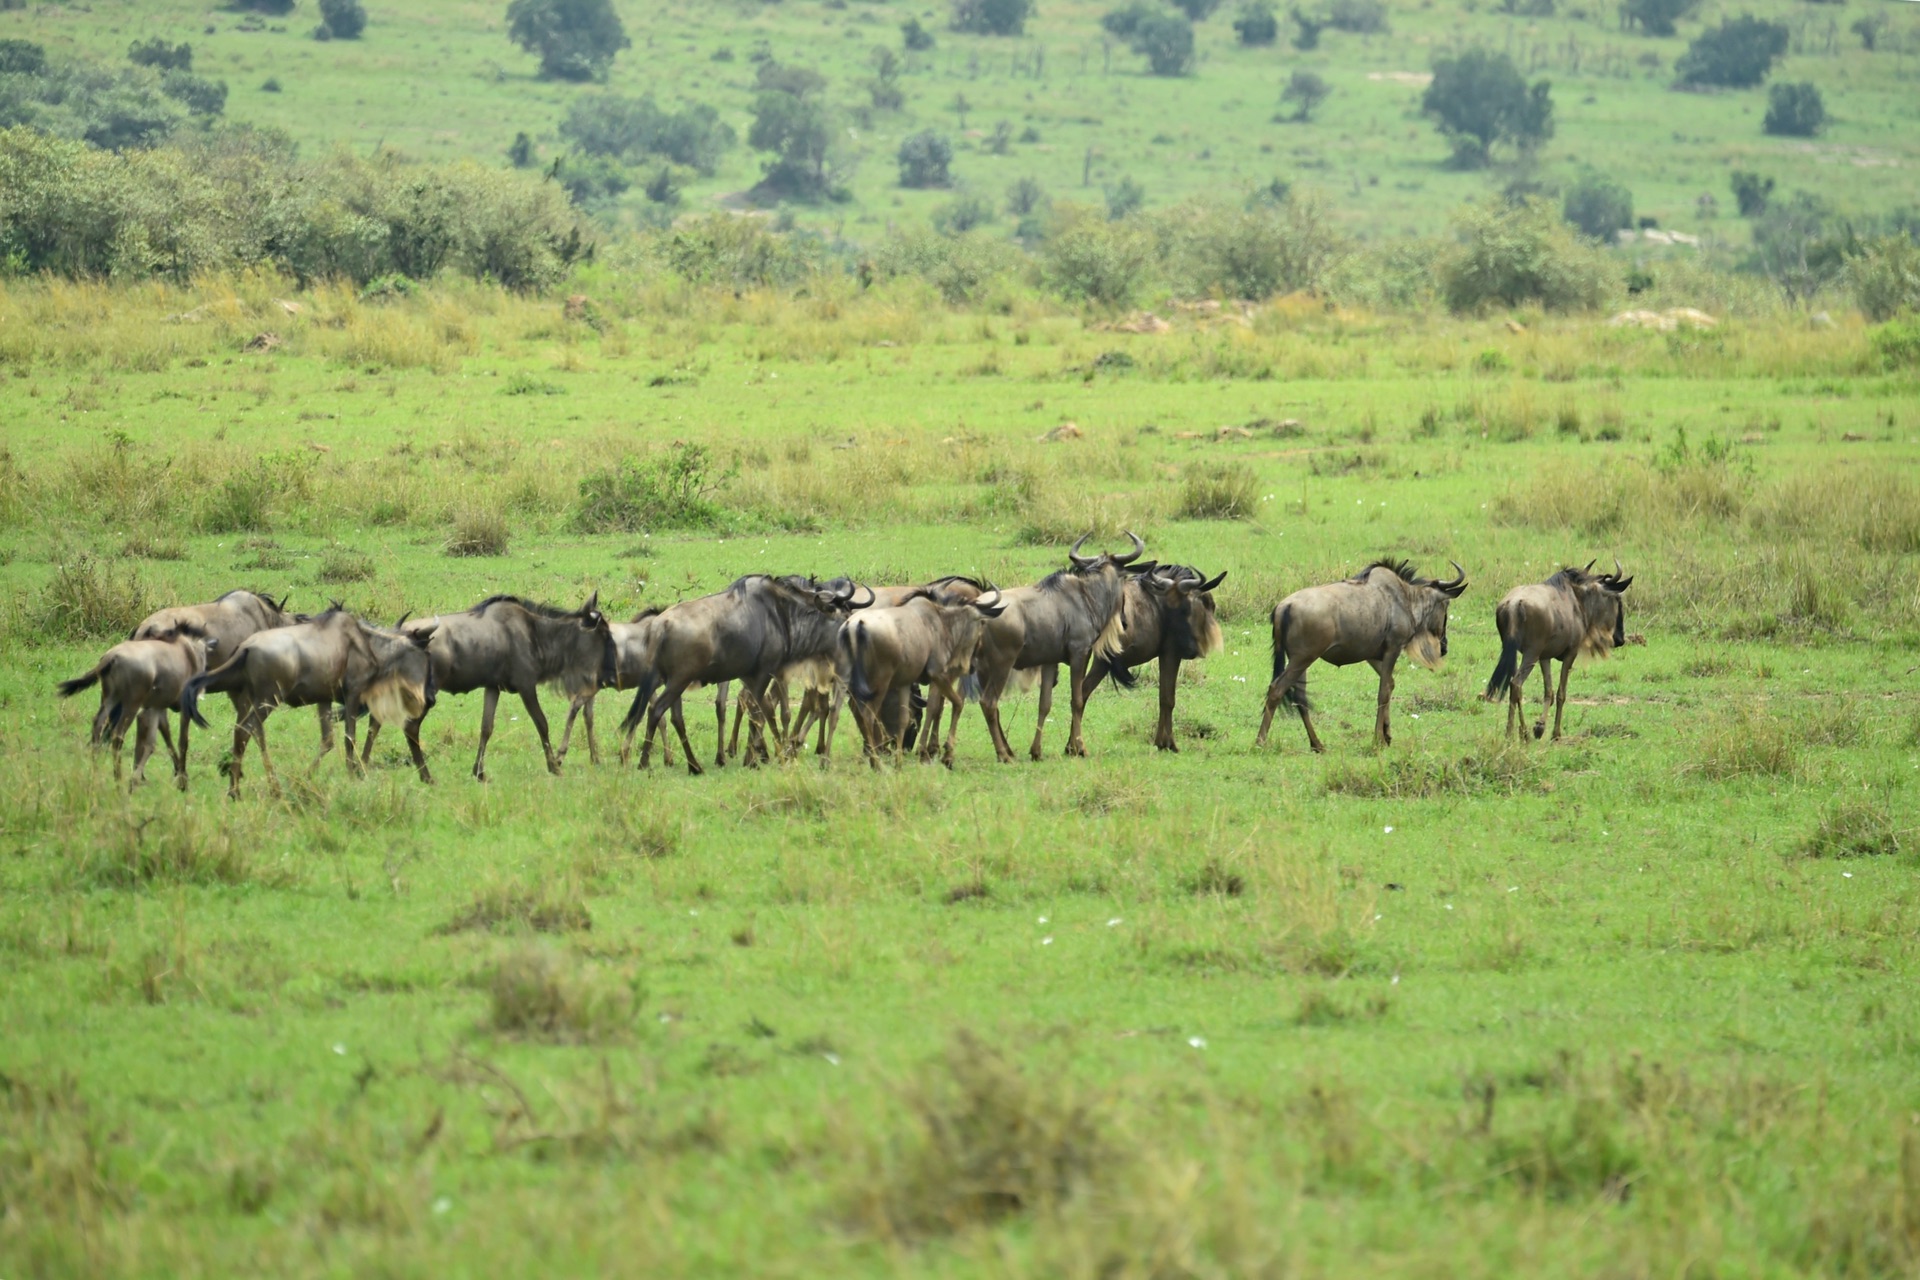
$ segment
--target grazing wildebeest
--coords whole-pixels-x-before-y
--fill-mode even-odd
[[[1159,720],[1153,742],[1158,749],[1178,752],[1172,728],[1179,665],[1184,660],[1199,659],[1219,650],[1223,644],[1211,593],[1227,576],[1225,571],[1210,580],[1191,566],[1162,565],[1145,574],[1130,578],[1125,587],[1123,626],[1118,648],[1110,653],[1095,653],[1086,677],[1086,693],[1089,698],[1109,672],[1120,687],[1131,688],[1137,682],[1130,669],[1157,658],[1159,673]]]
[[[1613,648],[1625,643],[1623,595],[1633,579],[1622,576],[1617,560],[1614,574],[1594,575],[1592,562],[1584,569],[1565,567],[1541,583],[1514,587],[1496,607],[1496,623],[1503,647],[1484,696],[1491,702],[1511,691],[1507,729],[1525,741],[1523,690],[1536,661],[1542,672],[1544,701],[1540,721],[1534,726],[1533,737],[1544,736],[1548,705],[1554,709],[1553,740],[1559,740],[1570,667],[1578,656],[1607,657]],[[1551,664],[1556,658],[1561,664],[1557,697],[1552,683]]]
[[[979,679],[980,703],[1000,762],[1011,763],[1015,757],[1001,725],[999,702],[1015,670],[1040,669],[1040,697],[1031,758],[1039,761],[1059,663],[1069,665],[1071,720],[1066,755],[1085,756],[1081,728],[1086,696],[1085,675],[1093,655],[1116,645],[1123,625],[1122,604],[1126,576],[1153,570],[1153,562],[1137,562],[1145,543],[1128,531],[1134,550],[1124,555],[1082,556],[1080,549],[1092,534],[1081,536],[1069,551],[1070,567],[1029,586],[1014,588],[1002,593],[1003,612],[989,623],[976,652],[974,675]]]
[[[132,785],[145,783],[144,767],[153,750],[156,733],[165,743],[174,767],[175,784],[183,791],[187,785],[186,763],[190,723],[183,717],[177,751],[168,723],[168,714],[175,709],[188,681],[206,670],[209,655],[219,643],[193,622],[179,622],[171,629],[124,642],[109,650],[89,672],[58,684],[59,697],[70,697],[98,682],[101,686],[101,705],[93,720],[90,742],[96,748],[110,740],[116,782],[121,778],[121,759],[127,724],[138,723]]]
[[[1322,660],[1339,667],[1365,660],[1380,676],[1374,736],[1380,745],[1391,744],[1389,716],[1395,665],[1403,651],[1431,669],[1447,654],[1447,606],[1468,587],[1465,571],[1455,564],[1456,577],[1448,581],[1421,578],[1407,562],[1382,559],[1346,581],[1303,589],[1282,600],[1272,612],[1273,672],[1256,746],[1265,745],[1275,711],[1283,698],[1298,709],[1313,752],[1325,750],[1312,725],[1304,675],[1313,662]]]
[[[986,623],[1002,613],[997,590],[968,599],[928,590],[895,607],[867,609],[844,625],[837,640],[837,666],[844,670],[871,761],[877,766],[881,751],[906,749],[910,691],[917,684],[930,684],[935,691],[928,704],[933,709],[920,733],[919,759],[931,760],[939,738],[939,709],[944,701],[953,708],[942,760],[950,769],[953,765],[957,728],[964,705],[963,685]]]
[[[869,606],[873,593],[861,601],[855,583],[821,584],[809,578],[747,575],[719,593],[673,605],[660,616],[652,669],[643,677],[621,731],[631,734],[645,714],[648,727],[641,751],[640,768],[649,768],[652,744],[661,720],[670,713],[692,773],[703,773],[687,737],[680,697],[689,687],[739,679],[756,710],[750,731],[748,760],[764,758],[765,688],[775,675],[791,664],[832,652],[833,641],[848,611]]]
[[[553,684],[571,696],[588,686],[604,687],[618,680],[617,653],[609,623],[598,608],[596,591],[579,610],[566,611],[507,595],[490,596],[465,611],[405,622],[402,629],[409,634],[431,634],[428,645],[439,693],[458,694],[479,690],[484,692],[482,726],[472,777],[486,782],[485,753],[493,730],[499,696],[504,692],[517,693],[538,732],[549,772],[558,775],[562,766],[550,742],[549,727],[537,694],[541,684]]]
[[[181,713],[203,728],[208,725],[197,709],[200,698],[207,692],[230,694],[241,716],[229,768],[230,796],[239,796],[245,743],[257,739],[272,791],[280,792],[265,736],[265,720],[276,706],[344,705],[347,768],[356,775],[361,768],[354,756],[354,724],[363,708],[383,723],[403,722],[414,763],[423,782],[432,782],[419,741],[419,724],[436,699],[434,668],[426,649],[433,629],[416,629],[406,633],[378,628],[336,608],[301,622],[253,634],[221,666],[187,681],[180,698]],[[332,748],[331,717],[322,717],[322,746],[315,764]]]

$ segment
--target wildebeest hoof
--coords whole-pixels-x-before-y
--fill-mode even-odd
[[[1544,724],[1533,726],[1533,737],[1537,740],[1543,737],[1545,732],[1545,728]]]

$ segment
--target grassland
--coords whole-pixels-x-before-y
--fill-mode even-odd
[[[509,1273],[1075,1275],[1894,1275],[1920,1266],[1920,1001],[1916,989],[1920,498],[1913,376],[1883,372],[1864,329],[1734,320],[1707,334],[1375,317],[1279,303],[1241,323],[1189,315],[1170,334],[1129,335],[1027,298],[994,313],[951,313],[912,289],[732,297],[595,277],[591,324],[552,301],[450,285],[385,305],[253,279],[190,289],[11,283],[0,296],[0,710],[0,1273],[11,1275]],[[1176,756],[1152,751],[1153,697],[1102,690],[1089,709],[1090,760],[995,766],[977,715],[963,725],[958,769],[795,766],[690,777],[570,763],[549,779],[525,721],[503,715],[484,788],[463,778],[479,706],[444,699],[424,734],[443,783],[420,787],[391,742],[361,782],[331,759],[302,775],[310,718],[275,719],[288,795],[224,800],[217,733],[199,738],[191,788],[118,793],[83,744],[91,708],[51,696],[146,605],[247,585],[390,616],[510,590],[568,603],[595,589],[616,615],[765,568],[901,578],[961,570],[1015,583],[1049,570],[1084,525],[1139,528],[1155,555],[1219,572],[1227,650],[1182,677]],[[1329,754],[1312,758],[1291,721],[1253,751],[1272,600],[1387,552],[1469,568],[1444,670],[1402,674],[1394,747],[1370,748],[1371,677],[1351,670],[1315,679]],[[1513,748],[1478,691],[1493,660],[1492,602],[1563,561],[1618,556],[1635,575],[1627,626],[1646,640],[1575,674],[1565,742]],[[697,533],[581,535],[569,521],[581,477],[684,439],[717,451],[723,524]],[[505,520],[504,555],[447,556],[450,534],[476,510]],[[1245,500],[1246,519],[1194,519],[1219,491]]]
[[[1558,133],[1540,155],[1540,177],[1555,184],[1590,166],[1626,183],[1642,216],[1740,246],[1746,231],[1732,215],[1728,173],[1756,169],[1855,213],[1878,216],[1913,202],[1910,175],[1920,156],[1908,109],[1920,70],[1920,13],[1883,0],[1829,6],[1782,0],[1733,5],[1711,0],[1670,39],[1621,32],[1613,4],[1572,3],[1551,18],[1514,18],[1491,5],[1390,1],[1388,34],[1325,33],[1318,51],[1236,46],[1230,4],[1200,26],[1196,74],[1171,80],[1147,76],[1125,48],[1103,48],[1100,0],[1043,0],[1024,40],[950,34],[942,5],[751,0],[730,4],[673,2],[627,8],[632,47],[612,68],[610,90],[715,106],[746,137],[756,50],[823,70],[843,108],[866,105],[872,48],[899,46],[899,23],[917,16],[939,35],[936,50],[909,58],[905,110],[849,120],[847,144],[858,158],[847,203],[798,210],[802,223],[867,244],[893,225],[922,222],[950,193],[899,191],[894,156],[903,137],[930,126],[957,137],[956,179],[996,203],[1016,178],[1033,178],[1056,199],[1102,201],[1102,188],[1128,176],[1144,184],[1152,204],[1294,180],[1325,191],[1348,226],[1370,237],[1436,234],[1453,206],[1488,191],[1488,176],[1446,170],[1447,147],[1419,113],[1420,80],[1436,53],[1475,42],[1510,51],[1524,68],[1553,80]],[[133,39],[191,40],[198,70],[230,82],[227,118],[284,129],[311,148],[392,146],[433,159],[467,154],[497,161],[520,130],[539,140],[543,161],[564,149],[555,129],[581,88],[544,83],[504,34],[504,4],[457,0],[373,7],[365,40],[314,42],[311,4],[261,30],[246,30],[239,15],[180,0],[101,0],[85,7],[50,5],[0,13],[0,35],[40,40],[55,51],[118,60]],[[1789,24],[1794,46],[1772,78],[1818,85],[1835,121],[1817,141],[1763,137],[1764,89],[1697,95],[1671,92],[1673,61],[1702,28],[1744,11]],[[1275,123],[1282,86],[1297,68],[1321,73],[1334,91],[1312,124]],[[762,158],[740,146],[713,176],[687,186],[694,208],[743,192],[758,180]],[[1038,138],[991,155],[986,140],[1000,121]],[[1869,53],[1848,25],[1871,15],[1890,23]],[[1714,195],[1723,216],[1704,220],[1696,201]]]

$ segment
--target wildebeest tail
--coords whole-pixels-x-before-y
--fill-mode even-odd
[[[106,674],[114,659],[110,657],[104,659],[92,670],[80,676],[61,682],[56,686],[59,697],[70,697],[94,685]]]
[[[243,683],[248,652],[244,649],[219,668],[196,675],[188,680],[182,691],[179,708],[182,715],[189,718],[199,727],[210,728],[209,722],[198,711],[198,701],[207,692],[226,692],[238,687]]]
[[[876,694],[865,669],[863,649],[870,648],[865,621],[856,619],[841,630],[842,641],[848,648],[848,679],[850,692],[854,698],[862,702],[871,701]]]
[[[1520,606],[1515,606],[1515,612],[1511,614],[1505,604],[1496,609],[1496,625],[1502,641],[1502,648],[1485,693],[1486,700],[1496,700],[1507,692],[1517,671],[1520,651],[1517,636],[1520,629],[1520,618],[1516,615]]]
[[[620,731],[623,735],[630,735],[635,732],[645,714],[658,683],[657,673],[649,668],[641,677],[636,688],[635,698],[628,712],[621,722]]]
[[[1283,675],[1289,663],[1287,644],[1287,635],[1291,619],[1291,606],[1282,606],[1278,611],[1273,640],[1272,680],[1277,682]],[[1294,682],[1285,695],[1285,700],[1289,705],[1305,710],[1311,709],[1306,690],[1305,681],[1301,679]]]
[[[1138,677],[1133,668],[1114,665],[1109,668],[1108,674],[1111,681],[1120,688],[1131,689],[1137,687]]]

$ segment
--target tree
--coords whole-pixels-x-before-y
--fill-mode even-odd
[[[1186,74],[1192,67],[1194,56],[1194,35],[1192,23],[1183,16],[1167,13],[1154,13],[1144,18],[1134,27],[1130,40],[1133,51],[1148,58],[1150,71],[1157,76],[1178,76]]]
[[[644,185],[643,192],[650,202],[670,208],[679,205],[681,198],[681,194],[671,166],[663,165],[652,179]]]
[[[1288,14],[1297,29],[1290,42],[1295,49],[1301,51],[1309,51],[1318,47],[1320,33],[1328,24],[1326,19],[1307,14],[1297,7],[1291,7]]]
[[[1246,47],[1264,47],[1273,45],[1278,37],[1278,23],[1271,0],[1253,0],[1241,8],[1232,25],[1240,44]]]
[[[902,69],[902,59],[891,48],[877,46],[870,52],[869,62],[875,70],[874,78],[868,82],[870,100],[875,110],[898,111],[904,106],[905,95],[898,82]]]
[[[1024,34],[1025,23],[1033,14],[1034,0],[951,0],[951,24],[954,30],[968,33],[1007,36]]]
[[[183,71],[169,71],[161,78],[161,92],[186,107],[192,114],[211,117],[223,114],[228,88],[224,81],[202,78]]]
[[[130,62],[136,65],[149,66],[161,71],[174,70],[191,71],[193,53],[191,45],[187,43],[171,45],[158,37],[144,42],[135,42],[129,46],[127,55]]]
[[[631,43],[610,0],[512,0],[507,12],[509,38],[526,51],[540,56],[542,78],[575,81],[603,78],[617,54]]]
[[[1121,40],[1130,40],[1141,23],[1160,12],[1156,6],[1144,0],[1132,0],[1129,4],[1109,11],[1101,17],[1101,26],[1108,33]]]
[[[1649,36],[1668,37],[1675,35],[1677,22],[1690,16],[1697,9],[1699,0],[1624,0],[1621,11],[1622,17],[1630,28],[1636,26]]]
[[[761,63],[757,74],[753,124],[747,140],[753,148],[774,154],[761,180],[767,190],[809,199],[825,194],[829,186],[827,162],[833,135],[831,115],[823,99],[826,79],[811,69],[785,66],[770,59]]]
[[[1105,188],[1109,219],[1115,221],[1123,219],[1141,208],[1145,199],[1145,188],[1130,176],[1124,176],[1118,184]]]
[[[1774,178],[1745,171],[1735,171],[1731,176],[1731,186],[1736,198],[1739,216],[1747,219],[1757,217],[1765,211],[1775,186]]]
[[[735,144],[737,136],[712,107],[695,103],[675,112],[660,108],[650,94],[635,98],[608,93],[592,93],[575,98],[559,127],[559,133],[584,153],[613,157],[634,165],[653,158],[663,158],[711,175],[721,156]]]
[[[1025,218],[1044,208],[1047,203],[1046,193],[1037,181],[1030,177],[1022,177],[1009,186],[1007,196],[1007,210],[1014,218]]]
[[[1764,81],[1777,60],[1786,53],[1790,34],[1787,26],[1742,15],[1699,35],[1674,66],[1680,83],[1685,86],[1711,85],[1738,88],[1751,87]]]
[[[1389,29],[1386,6],[1382,0],[1332,0],[1328,15],[1328,23],[1336,29],[1357,34],[1373,34],[1386,33]]]
[[[924,130],[905,138],[897,153],[901,187],[919,189],[948,187],[951,183],[949,169],[953,153],[951,142],[944,136],[932,130]]]
[[[1596,242],[1610,243],[1616,231],[1633,227],[1633,203],[1631,190],[1599,173],[1587,171],[1566,191],[1561,211],[1565,220]]]
[[[45,48],[32,42],[16,39],[0,39],[0,74],[38,76],[46,68]]]
[[[519,131],[505,153],[513,168],[522,169],[532,167],[535,159],[534,143],[530,135],[524,131]]]
[[[1171,0],[1172,4],[1179,9],[1193,22],[1201,22],[1211,16],[1219,7],[1221,0]]]
[[[1548,202],[1532,198],[1515,205],[1499,199],[1466,208],[1455,220],[1456,244],[1442,255],[1435,269],[1449,310],[1472,313],[1492,304],[1513,306],[1534,301],[1548,310],[1571,311],[1593,310],[1618,290],[1619,282],[1615,267],[1604,251],[1580,239]]]
[[[323,28],[331,38],[346,40],[359,39],[367,24],[367,14],[359,0],[318,0]]]
[[[945,235],[958,236],[994,221],[994,211],[990,200],[975,194],[964,194],[935,210],[931,219],[934,228]]]
[[[632,186],[631,176],[621,164],[605,156],[572,154],[560,158],[554,165],[550,176],[560,184],[575,205],[590,210],[602,210]]]
[[[1453,142],[1455,167],[1466,169],[1484,167],[1494,146],[1505,141],[1528,153],[1553,134],[1552,105],[1549,81],[1542,80],[1528,86],[1508,55],[1474,47],[1455,57],[1436,58],[1434,76],[1422,100],[1423,111],[1436,119],[1438,129]]]
[[[934,35],[925,29],[917,18],[911,18],[901,25],[903,48],[910,52],[922,52],[932,50],[936,44]]]
[[[1295,70],[1281,96],[1282,103],[1291,102],[1295,104],[1291,120],[1302,123],[1309,121],[1313,110],[1331,94],[1331,87],[1317,73],[1307,70]]]
[[[1775,84],[1770,88],[1768,109],[1763,122],[1764,133],[1777,136],[1812,137],[1824,130],[1827,119],[1823,98],[1816,86],[1805,82],[1794,84]]]
[[[1803,191],[1795,191],[1786,200],[1770,202],[1753,225],[1754,255],[1749,265],[1774,280],[1793,303],[1803,303],[1840,277],[1847,265],[1850,249],[1858,249],[1850,228],[1837,224],[1833,211],[1824,201]]]
[[[1864,51],[1871,52],[1876,50],[1879,37],[1883,34],[1889,25],[1888,20],[1884,14],[1874,14],[1856,20],[1849,29],[1859,37]]]

